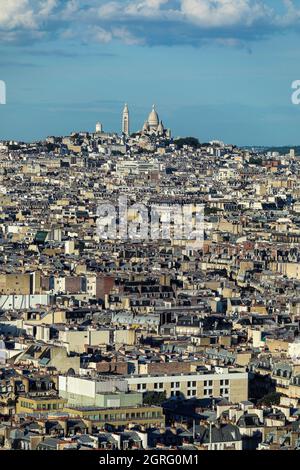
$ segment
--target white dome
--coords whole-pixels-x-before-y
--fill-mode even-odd
[[[153,108],[150,114],[149,115],[148,119],[148,123],[150,127],[154,127],[157,128],[159,124],[159,118],[157,113],[155,109],[155,107],[153,104]]]

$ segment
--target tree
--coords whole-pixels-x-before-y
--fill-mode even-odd
[[[258,158],[252,157],[251,157],[249,161],[249,162],[251,165],[262,166],[263,162],[261,158],[257,157]]]
[[[279,405],[280,403],[280,399],[282,395],[281,393],[276,392],[272,392],[266,395],[258,401],[258,405],[270,406],[275,405]]]
[[[201,146],[199,141],[197,138],[191,137],[185,137],[187,138],[182,138],[175,140],[175,143],[178,148],[181,149],[185,146],[189,146],[196,149],[197,148],[198,148]]]
[[[148,391],[150,392],[145,392],[143,396],[143,403],[146,405],[160,405],[166,401],[166,392],[156,392]]]

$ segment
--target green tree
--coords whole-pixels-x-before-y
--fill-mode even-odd
[[[194,148],[198,148],[200,147],[200,143],[198,139],[193,137],[185,137],[187,138],[182,138],[175,140],[175,143],[178,148],[181,149],[186,145]]]
[[[257,402],[259,403],[257,404],[266,406],[279,405],[280,403],[280,398],[282,395],[282,394],[277,392],[273,392],[266,395]]]
[[[263,162],[261,158],[259,158],[251,157],[249,161],[249,163],[253,165],[262,166],[262,164]]]
[[[160,405],[166,401],[166,392],[160,392],[148,391],[150,392],[145,392],[143,396],[143,403],[146,405]]]

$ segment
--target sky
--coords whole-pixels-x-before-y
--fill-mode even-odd
[[[165,126],[172,129],[173,136],[196,136],[203,142],[218,140],[239,145],[300,145],[300,105],[292,104],[292,82],[300,79],[300,0],[66,0],[0,0],[0,80],[5,81],[7,90],[6,105],[0,105],[0,139],[32,141],[51,135],[66,135],[73,131],[93,131],[98,120],[102,123],[105,131],[121,131],[121,112],[126,101],[129,106],[132,132],[141,129],[154,103]]]

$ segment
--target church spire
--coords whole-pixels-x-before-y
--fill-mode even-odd
[[[129,115],[129,111],[127,103],[126,103],[124,107],[122,119],[122,133],[126,135],[127,136],[129,136],[130,132],[130,124]]]

